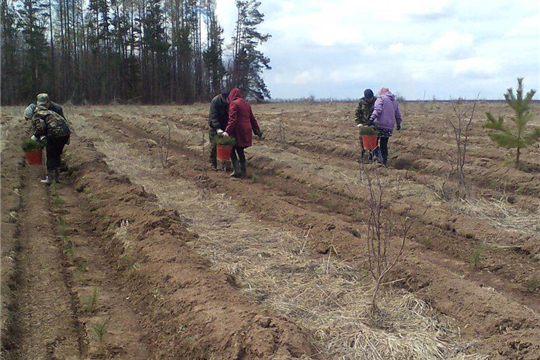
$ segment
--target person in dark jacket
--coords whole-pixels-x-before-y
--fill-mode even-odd
[[[209,138],[211,146],[210,155],[210,161],[214,171],[217,171],[217,146],[215,142],[216,136],[222,135],[227,125],[229,116],[228,117],[229,106],[227,99],[229,91],[223,89],[221,93],[213,98],[210,104],[209,119]],[[221,165],[224,169],[224,164]]]
[[[37,95],[37,101],[38,105],[31,103],[25,110],[24,114],[25,120],[31,120],[36,109],[39,105],[43,106],[65,118],[62,106],[54,102],[50,101],[48,94],[43,93]]]
[[[388,88],[385,87],[380,90],[378,98],[375,103],[373,112],[368,123],[368,126],[374,126],[378,129],[379,147],[382,159],[382,163],[386,168],[388,160],[388,142],[393,132],[395,126],[399,132],[401,129],[402,117],[399,108],[398,103],[395,98],[395,95],[390,92]]]
[[[252,145],[252,132],[262,140],[262,132],[259,127],[258,123],[253,114],[251,107],[248,102],[244,100],[243,96],[238,88],[233,88],[228,96],[229,110],[229,120],[223,136],[231,136],[235,138],[236,144],[231,153],[231,160],[234,167],[234,172],[230,175],[233,177],[246,177],[246,159],[244,149]]]
[[[36,141],[41,138],[46,137],[47,177],[42,182],[50,185],[54,179],[58,183],[59,179],[61,164],[61,156],[64,148],[69,142],[71,132],[65,118],[44,106],[40,105],[36,109],[32,118],[32,139]]]
[[[364,97],[361,98],[355,111],[355,121],[358,127],[360,128],[367,125],[368,122],[373,111],[375,102],[377,98],[374,95],[373,91],[370,89],[366,89],[364,92]],[[364,149],[362,140],[360,135],[361,157],[363,158],[365,154],[365,149]]]

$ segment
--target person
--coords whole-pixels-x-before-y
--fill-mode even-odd
[[[227,125],[229,116],[228,117],[229,105],[227,99],[229,92],[228,90],[222,90],[221,94],[215,96],[210,103],[209,120],[209,139],[211,144],[210,157],[210,161],[214,171],[217,171],[217,145],[215,141],[216,136],[222,135]],[[222,168],[225,168],[225,164],[222,164]]]
[[[364,89],[364,97],[361,98],[355,111],[355,121],[358,127],[360,128],[367,125],[368,122],[373,111],[374,104],[376,99],[372,90],[370,89]],[[365,154],[365,151],[361,137],[360,136],[361,156],[363,158]]]
[[[37,102],[43,106],[47,107],[50,110],[55,112],[61,116],[65,118],[62,106],[54,102],[50,101],[48,94],[42,93],[37,95]],[[25,120],[31,120],[36,109],[37,105],[32,103],[25,109],[24,114]]]
[[[261,139],[263,134],[259,127],[258,123],[253,114],[251,107],[248,102],[244,100],[240,90],[237,88],[233,88],[228,96],[229,110],[229,120],[223,136],[231,136],[235,138],[236,142],[231,154],[231,159],[234,169],[231,177],[246,177],[246,167],[245,148],[252,146],[252,132]]]
[[[388,142],[393,132],[395,126],[399,132],[401,129],[402,118],[399,107],[394,95],[390,92],[388,88],[384,87],[379,92],[379,97],[375,102],[373,111],[368,122],[368,126],[375,126],[378,130],[379,146],[382,163],[386,168],[388,160]]]
[[[41,105],[38,96],[38,104],[32,118],[32,139],[37,140],[44,137],[46,138],[47,178],[41,181],[47,184],[51,184],[54,179],[58,184],[61,168],[61,156],[64,148],[69,142],[71,132],[65,118],[56,112],[47,108],[43,102],[44,97],[42,97]]]

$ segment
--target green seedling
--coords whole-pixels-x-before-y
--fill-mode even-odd
[[[88,268],[89,264],[90,266],[90,262],[91,261],[87,260],[85,261],[79,265],[79,271],[82,273],[86,272]]]
[[[94,196],[91,190],[88,190],[86,193],[87,197],[89,201],[93,201],[94,200]]]
[[[320,196],[316,193],[311,193],[308,195],[312,198],[317,198]]]
[[[68,242],[68,243],[64,245],[64,253],[67,254],[71,261],[74,257],[75,246],[73,242]]]
[[[533,293],[537,291],[537,290],[540,286],[540,282],[538,278],[533,278],[535,277],[531,278],[527,281],[527,290],[531,293]]]
[[[431,238],[425,238],[422,242],[422,243],[426,249],[431,249],[432,247],[432,242]]]
[[[473,254],[469,256],[469,262],[471,266],[474,270],[478,269],[480,263],[483,250],[483,246],[482,245],[478,245],[474,250]]]
[[[57,222],[59,229],[59,234],[60,236],[64,241],[67,237],[67,229],[68,227],[64,219],[61,216],[57,218]]]
[[[83,310],[88,313],[94,313],[97,307],[98,297],[98,293],[97,289],[94,289],[92,295],[87,296],[83,298]]]
[[[56,194],[53,194],[53,200],[52,202],[54,206],[59,206],[63,204],[63,201],[58,193],[54,193]]]
[[[253,182],[257,182],[258,178],[255,174],[252,174],[250,177],[250,178]]]
[[[93,329],[98,338],[99,343],[101,348],[103,348],[103,340],[104,336],[106,333],[106,326],[109,320],[110,319],[105,319],[103,322],[94,324],[92,326]]]
[[[58,189],[56,181],[53,180],[51,184],[50,185],[50,192],[52,196],[54,196],[58,195]]]

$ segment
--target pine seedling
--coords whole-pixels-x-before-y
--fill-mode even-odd
[[[106,326],[109,320],[110,319],[105,319],[103,322],[94,324],[93,325],[92,327],[94,331],[98,338],[99,343],[101,348],[103,349],[103,339],[106,332]]]
[[[79,271],[82,273],[86,272],[88,268],[89,264],[90,266],[90,262],[91,261],[87,260],[85,261],[79,265]]]
[[[97,307],[98,298],[98,294],[97,289],[94,289],[92,295],[87,296],[83,298],[83,301],[84,311],[90,313],[94,313]]]
[[[488,120],[482,127],[495,131],[488,135],[497,144],[502,147],[510,149],[516,149],[516,167],[520,167],[520,159],[521,149],[540,141],[540,127],[534,127],[529,131],[527,131],[527,125],[533,116],[530,110],[529,106],[536,91],[531,89],[524,97],[523,78],[518,78],[518,87],[515,94],[512,88],[508,89],[504,96],[507,104],[513,109],[515,114],[510,119],[514,126],[510,127],[505,123],[505,119],[500,115],[497,119],[489,112],[485,112]]]
[[[531,278],[527,281],[527,289],[530,293],[534,293],[540,286],[540,282],[538,278],[533,278],[535,277]]]
[[[59,236],[64,240],[66,240],[67,236],[67,224],[64,219],[60,216],[56,218],[59,229]]]
[[[68,243],[64,245],[64,253],[67,254],[71,261],[74,257],[75,246],[73,242],[68,242]]]
[[[473,254],[471,254],[469,258],[469,262],[472,268],[472,269],[476,270],[479,267],[481,259],[483,248],[483,246],[482,245],[478,245],[474,250]]]

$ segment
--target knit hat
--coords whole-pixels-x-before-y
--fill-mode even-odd
[[[372,90],[370,89],[366,89],[364,92],[364,97],[367,99],[369,99],[374,97],[374,94]]]

